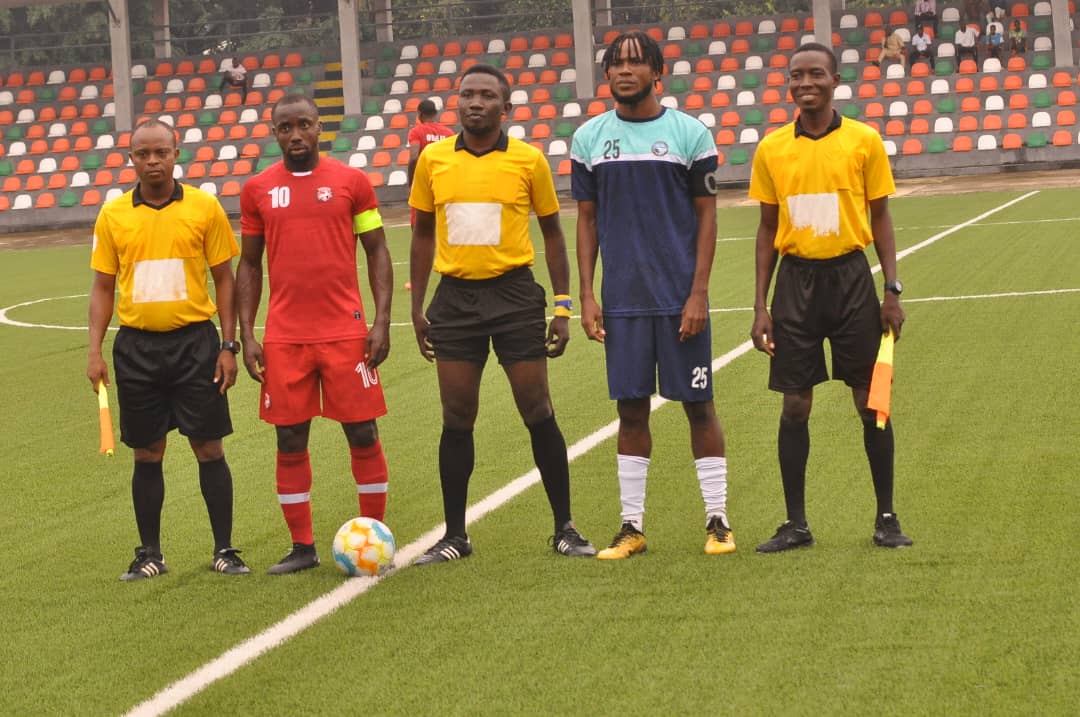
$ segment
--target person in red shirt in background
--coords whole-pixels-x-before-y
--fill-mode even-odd
[[[409,187],[411,188],[416,164],[420,154],[424,147],[431,143],[455,134],[453,130],[435,121],[437,110],[435,103],[428,98],[419,103],[417,110],[417,124],[408,132],[407,143],[410,152],[407,173]],[[410,225],[414,225],[416,214],[415,209],[411,209]]]

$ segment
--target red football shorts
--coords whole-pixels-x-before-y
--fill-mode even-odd
[[[388,413],[377,370],[368,368],[364,359],[365,339],[347,339],[342,341],[308,344],[265,344],[263,348],[265,366],[264,381],[260,395],[260,418],[274,425],[293,425],[321,416],[343,423],[359,423],[374,419]]]

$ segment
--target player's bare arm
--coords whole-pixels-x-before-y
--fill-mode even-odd
[[[767,299],[773,273],[777,260],[777,253],[774,247],[779,217],[779,205],[773,204],[761,203],[759,221],[755,245],[755,277],[754,318],[751,331],[751,337],[754,347],[770,356],[774,355],[775,347],[771,316],[768,310]]]
[[[235,289],[234,277],[231,259],[209,268],[215,284],[215,298],[218,311],[222,341],[235,341],[236,332]],[[228,350],[221,350],[218,355],[215,366],[214,383],[219,385],[219,392],[223,394],[236,383],[237,373],[237,364],[235,354]]]
[[[254,323],[261,299],[263,274],[262,261],[265,245],[264,236],[243,234],[241,238],[241,254],[236,273],[235,292],[235,305],[239,320],[244,364],[249,376],[262,384],[264,378],[263,374],[264,368],[262,345],[255,338]]]
[[[537,219],[545,242],[545,258],[552,284],[553,295],[569,295],[569,265],[565,240],[558,212]],[[570,338],[568,326],[569,318],[556,316],[550,322],[546,339],[547,352],[548,358],[555,358],[563,354]]]
[[[410,145],[409,150],[409,161],[407,167],[407,176],[408,186],[412,186],[416,165],[419,158],[421,148],[418,143]]]
[[[431,344],[428,336],[429,325],[424,314],[423,304],[433,264],[435,248],[435,218],[434,213],[417,209],[416,220],[413,230],[410,251],[411,315],[414,330],[421,355],[430,362],[435,358],[434,348]]]
[[[111,385],[107,366],[102,355],[102,343],[114,310],[115,283],[116,276],[95,271],[90,292],[88,316],[89,334],[89,342],[87,368],[87,376],[96,394],[100,382],[104,381],[106,387]]]
[[[603,343],[605,337],[602,310],[595,296],[594,289],[595,269],[599,252],[595,213],[596,205],[594,201],[579,201],[576,235],[576,243],[579,277],[579,298],[582,326],[588,338]]]
[[[375,315],[367,337],[365,353],[365,360],[370,368],[376,368],[387,358],[390,348],[390,337],[389,330],[393,289],[393,275],[392,262],[387,246],[383,227],[379,227],[357,235],[367,257],[368,277],[375,304]]]
[[[875,248],[885,282],[895,281],[897,277],[896,245],[894,229],[888,205],[888,197],[882,197],[870,201],[871,225]],[[900,337],[901,328],[905,320],[905,315],[898,295],[890,291],[884,291],[881,309],[881,325],[883,333],[891,328],[897,341]]]
[[[716,196],[694,197],[694,210],[699,224],[696,239],[696,251],[695,272],[690,292],[683,308],[679,332],[681,342],[700,333],[704,330],[708,320],[708,288],[715,251],[716,239]]]

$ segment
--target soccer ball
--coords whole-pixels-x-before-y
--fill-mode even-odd
[[[345,573],[350,576],[376,575],[381,569],[391,564],[395,551],[395,540],[389,528],[383,523],[372,518],[358,517],[348,521],[337,531],[333,543],[333,555],[336,565]]]

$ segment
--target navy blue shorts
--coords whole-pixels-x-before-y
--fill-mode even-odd
[[[666,316],[604,317],[605,347],[609,395],[612,400],[625,400],[647,398],[656,392],[657,377],[659,377],[659,394],[666,399],[682,402],[696,402],[711,401],[713,397],[711,373],[711,323],[707,322],[704,331],[682,342],[678,339],[681,316]]]
[[[780,392],[796,392],[808,389],[829,379],[824,350],[824,340],[829,339],[832,356],[832,377],[854,388],[868,387],[881,338],[880,305],[870,268],[863,251],[857,250],[833,259],[811,260],[787,256],[780,261],[771,310],[776,353],[770,364],[769,389]]]
[[[217,328],[211,321],[205,321],[166,332],[146,331],[123,326],[118,331],[113,347],[115,383],[120,414],[121,441],[132,448],[146,448],[163,437],[175,427],[186,437],[202,441],[219,439],[231,433],[232,428],[227,399],[213,379],[220,348]]]

